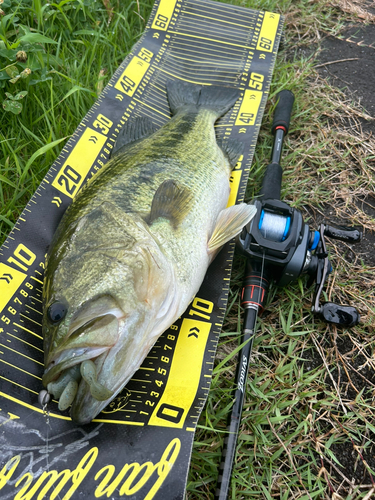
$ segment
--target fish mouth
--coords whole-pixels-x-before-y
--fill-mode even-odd
[[[81,383],[87,383],[92,397],[98,401],[104,401],[109,399],[113,396],[113,392],[97,381],[98,375],[111,348],[116,344],[119,334],[119,326],[117,317],[111,314],[95,318],[69,332],[68,339],[59,349],[54,351],[48,358],[47,366],[41,382],[53,396],[59,400],[58,406],[61,411],[66,410],[74,401]]]

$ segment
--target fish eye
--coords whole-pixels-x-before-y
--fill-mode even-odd
[[[61,302],[54,302],[48,307],[47,314],[48,319],[53,323],[57,323],[63,320],[67,312],[67,308],[65,304]]]

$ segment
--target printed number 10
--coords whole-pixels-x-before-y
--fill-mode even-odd
[[[32,265],[36,258],[36,255],[23,244],[19,244],[13,254],[15,257],[8,257],[7,261],[14,264],[23,271],[27,272],[29,267]]]

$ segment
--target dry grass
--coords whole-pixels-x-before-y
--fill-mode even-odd
[[[326,287],[326,300],[358,306],[362,323],[351,330],[340,330],[312,317],[310,313],[312,290],[306,290],[304,280],[281,290],[271,288],[268,307],[259,322],[248,379],[248,386],[230,498],[355,500],[373,498],[375,490],[375,360],[373,339],[375,323],[375,267],[371,267],[355,245],[328,241],[333,270]],[[375,219],[365,205],[373,200],[375,184],[375,137],[363,129],[363,123],[373,120],[353,97],[331,86],[315,69],[320,42],[329,34],[338,37],[345,22],[356,22],[362,10],[352,10],[363,2],[326,2],[318,0],[304,3],[293,2],[286,11],[287,52],[280,54],[272,91],[276,92],[279,86],[293,90],[296,98],[290,133],[286,141],[282,163],[284,167],[283,198],[300,210],[312,229],[323,221],[334,224],[362,226],[366,235],[375,233]],[[227,370],[214,379],[209,399],[200,419],[189,480],[187,499],[212,498],[223,437],[222,432],[207,432],[207,428],[224,430],[236,364],[234,359],[226,364]],[[238,344],[241,316],[238,297],[241,286],[244,262],[238,257],[234,265],[229,304],[217,356],[218,362],[226,358]],[[273,102],[267,106],[253,166],[252,182],[247,194],[248,201],[257,193],[264,169],[269,159],[271,140],[269,132]]]

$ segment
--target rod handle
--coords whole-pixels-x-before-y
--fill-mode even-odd
[[[276,130],[279,127],[284,130],[285,136],[288,132],[289,128],[292,109],[294,101],[294,94],[290,91],[285,89],[278,93],[278,102],[275,109],[274,117],[272,126],[271,130],[274,135]]]
[[[260,195],[262,200],[271,199],[280,200],[281,196],[281,187],[283,170],[279,163],[272,163],[267,166],[265,174],[262,182],[262,186],[260,191]]]

